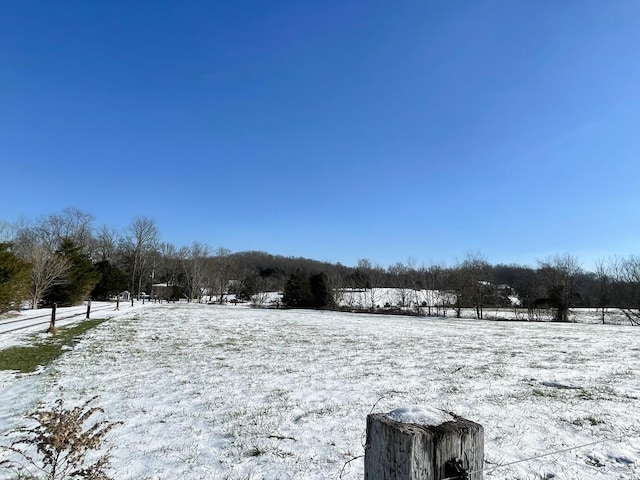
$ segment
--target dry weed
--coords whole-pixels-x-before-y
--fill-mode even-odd
[[[57,400],[52,409],[40,409],[28,415],[28,419],[34,422],[33,426],[20,428],[9,434],[19,436],[11,445],[0,448],[20,459],[5,459],[0,462],[1,467],[14,470],[21,475],[27,474],[31,478],[44,478],[48,480],[80,479],[97,480],[111,480],[106,472],[110,458],[109,452],[99,453],[103,447],[105,437],[113,427],[122,422],[97,421],[88,427],[84,425],[95,413],[104,413],[102,408],[90,405],[98,398],[94,397],[79,406],[67,410],[61,398]],[[36,454],[32,453],[35,447]]]

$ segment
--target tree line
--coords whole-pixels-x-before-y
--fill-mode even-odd
[[[480,254],[470,254],[453,265],[418,265],[412,261],[383,267],[363,258],[354,266],[254,251],[233,253],[229,250],[194,241],[190,246],[178,246],[162,241],[155,221],[146,217],[135,217],[123,232],[104,226],[95,228],[93,215],[70,208],[32,221],[24,221],[0,226],[0,312],[12,309],[26,301],[36,308],[52,304],[71,305],[89,299],[108,299],[126,290],[136,297],[145,292],[166,300],[201,301],[206,293],[209,299],[222,303],[232,294],[239,300],[248,300],[260,292],[275,291],[284,292],[283,303],[289,307],[312,308],[338,308],[341,292],[354,289],[371,292],[369,310],[384,308],[376,301],[375,290],[387,287],[397,289],[399,306],[408,305],[410,293],[419,290],[451,292],[451,307],[459,317],[463,309],[472,308],[477,318],[483,318],[485,308],[512,306],[516,295],[522,307],[530,309],[550,309],[556,321],[566,321],[571,307],[594,307],[600,309],[603,323],[609,308],[620,308],[634,324],[640,322],[640,257],[634,255],[600,260],[592,271],[584,270],[577,258],[569,254],[553,256],[538,262],[536,266],[491,264]],[[429,308],[436,305],[420,305]]]

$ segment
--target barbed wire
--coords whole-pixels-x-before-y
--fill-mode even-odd
[[[541,454],[535,456],[498,465],[490,467],[486,467],[444,478],[440,480],[465,480],[469,479],[471,475],[493,471],[515,465],[532,461],[538,459],[543,458],[597,445],[608,442],[620,441],[624,439],[636,438],[640,437],[640,432],[632,432],[624,434],[566,448],[561,449]],[[348,465],[355,461],[365,457],[365,454],[352,457],[344,463],[337,477],[338,479],[342,479]],[[378,404],[388,396],[382,395],[375,401],[368,414],[372,414]],[[366,451],[368,447],[363,441],[363,447]],[[366,429],[362,437],[366,437]]]
[[[560,454],[612,441],[620,441],[629,438],[635,438],[639,436],[639,434],[632,435],[630,434],[626,434],[603,439],[596,441],[574,446],[545,453],[531,457],[491,467],[487,467],[475,470],[459,475],[443,478],[442,480],[467,480],[471,475],[493,471],[497,470],[518,464],[527,462],[546,457]],[[365,455],[358,455],[345,462],[337,478],[342,478],[347,465],[354,461],[365,457]]]
[[[475,470],[465,473],[463,477],[459,475],[442,479],[443,480],[460,480],[475,474],[488,472],[531,461],[542,458],[572,451],[612,441],[621,441],[622,439],[638,437],[638,434],[633,435],[627,434],[604,439],[588,443],[562,449],[538,455],[532,457],[494,466]]]

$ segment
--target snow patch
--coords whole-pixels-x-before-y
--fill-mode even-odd
[[[420,424],[430,426],[437,426],[447,422],[455,421],[455,417],[448,413],[442,410],[429,407],[419,406],[411,406],[396,409],[386,414],[392,420],[403,423]]]

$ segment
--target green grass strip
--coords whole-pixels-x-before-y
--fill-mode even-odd
[[[0,351],[0,370],[9,370],[27,373],[35,371],[38,367],[47,365],[61,355],[65,346],[70,346],[77,342],[80,336],[87,331],[105,321],[104,319],[90,319],[74,325],[66,327],[60,327],[55,335],[51,336],[45,340],[38,339],[33,345],[27,346],[20,346],[10,347]]]

